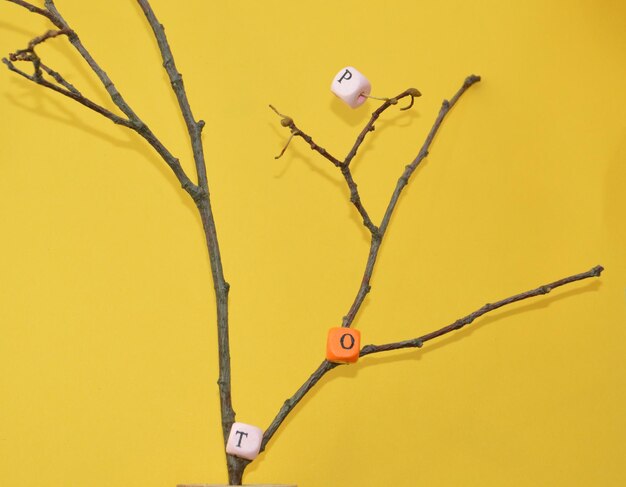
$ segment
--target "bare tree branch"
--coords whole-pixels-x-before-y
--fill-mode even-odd
[[[407,348],[420,348],[425,342],[460,329],[470,324],[477,318],[497,309],[513,303],[537,296],[546,294],[559,287],[578,281],[594,277],[599,277],[603,270],[603,266],[597,266],[588,271],[567,277],[525,292],[486,305],[445,327],[413,339],[380,345],[365,345],[360,352],[360,357],[377,353]],[[319,381],[329,371],[342,364],[332,363],[325,359],[315,371],[296,392],[292,397],[285,401],[275,418],[265,432],[263,437],[262,450],[264,450],[271,439],[287,416],[300,401]]]
[[[178,159],[172,155],[146,124],[140,119],[126,102],[106,73],[101,68],[84,46],[76,33],[63,18],[57,9],[52,0],[45,0],[45,10],[21,0],[7,0],[32,12],[46,17],[57,27],[59,31],[50,31],[31,40],[27,48],[16,52],[11,55],[11,60],[2,59],[10,70],[29,80],[70,98],[104,116],[115,123],[124,126],[133,130],[143,137],[156,151],[172,170],[183,188],[195,199],[199,198],[200,189],[188,177],[184,171]],[[61,75],[42,64],[40,59],[35,52],[35,47],[45,41],[62,34],[66,35],[70,41],[100,80],[113,102],[126,115],[127,119],[114,114],[110,111],[81,95],[79,91],[65,80]],[[30,61],[36,70],[32,76],[16,68],[12,61]],[[43,79],[42,70],[52,76],[64,89]]]
[[[409,179],[417,167],[428,154],[429,149],[446,115],[470,86],[480,81],[480,76],[472,75],[465,79],[463,84],[450,101],[444,100],[438,115],[418,154],[411,164],[407,166],[398,181],[377,233],[373,233],[366,265],[361,283],[356,296],[348,312],[342,320],[342,327],[350,327],[371,288],[370,283],[380,247],[387,228],[402,191],[408,183]],[[404,92],[406,96],[410,94],[410,89]],[[389,102],[385,102],[383,108]]]
[[[41,76],[30,75],[19,69],[8,59],[2,58],[3,63],[7,65],[8,69],[33,82],[70,98],[113,121],[116,124],[124,126],[129,128],[133,128],[132,123],[126,119],[118,116],[105,108],[82,96],[78,90],[68,83],[59,75],[41,63],[40,68],[51,75],[59,84],[63,85],[66,89],[60,87],[48,81]],[[72,86],[73,89],[68,88]]]
[[[292,137],[301,137],[310,145],[311,149],[319,153],[334,165],[339,168],[350,191],[350,200],[362,218],[364,226],[369,230],[372,237],[372,241],[368,261],[373,263],[365,268],[371,275],[382,235],[379,228],[373,222],[363,204],[358,190],[358,186],[351,173],[349,166],[366,137],[368,133],[374,131],[376,121],[385,110],[397,104],[400,99],[410,96],[411,100],[410,104],[401,110],[411,108],[415,97],[422,96],[416,88],[410,88],[393,98],[385,99],[383,104],[373,112],[369,120],[357,137],[353,146],[342,162],[312,140],[312,137],[297,127],[293,119],[280,113],[271,104],[270,106],[281,118],[281,125],[290,129]],[[361,292],[363,300],[369,289],[369,284],[363,286]],[[285,147],[278,157],[282,156],[288,144]],[[344,318],[343,327],[349,321]]]
[[[438,115],[423,145],[415,159],[407,166],[399,179],[388,206],[380,225],[380,229],[381,235],[384,235],[403,188],[408,184],[409,179],[417,167],[428,154],[431,145],[445,117],[459,99],[471,86],[480,81],[480,76],[474,75],[470,75],[465,80],[461,87],[450,100],[444,100]]]
[[[125,100],[115,86],[107,74],[99,65],[85,47],[77,34],[68,24],[58,10],[52,0],[45,0],[45,7],[51,15],[51,19],[54,24],[61,29],[69,31],[68,38],[70,42],[89,66],[99,79],[109,95],[114,104],[127,116],[129,120],[138,125],[142,124],[139,118]]]
[[[344,160],[343,165],[348,166],[356,155],[358,150],[365,139],[366,135],[375,130],[375,123],[382,113],[390,107],[396,105],[400,99],[410,96],[411,100],[410,104],[406,107],[405,107],[400,110],[406,110],[412,107],[413,105],[414,98],[422,95],[416,88],[409,88],[395,97],[390,99],[386,99],[384,103],[372,113],[370,119],[357,137],[356,141]]]
[[[369,120],[357,137],[353,146],[342,162],[315,142],[312,137],[297,127],[292,118],[284,115],[279,112],[271,105],[270,106],[281,118],[281,125],[289,128],[293,137],[300,137],[310,145],[311,149],[317,152],[341,170],[341,172],[348,186],[350,193],[350,200],[356,208],[363,220],[363,224],[370,232],[375,239],[380,230],[372,221],[361,200],[357,185],[351,173],[349,166],[368,133],[372,132],[375,128],[374,124],[381,114],[390,107],[396,105],[400,99],[410,96],[411,100],[409,105],[400,110],[405,110],[411,108],[415,97],[421,96],[421,94],[416,88],[409,88],[395,97],[384,99],[384,103],[373,112]],[[287,143],[277,158],[283,155],[291,139],[291,136]]]
[[[398,200],[400,193],[417,166],[426,155],[431,144],[445,116],[468,88],[480,80],[479,76],[471,75],[466,80],[450,101],[444,101],[441,109],[415,160],[405,169],[393,194],[381,226],[376,232],[372,232],[371,243],[363,277],[352,306],[342,321],[342,327],[350,327],[371,288],[370,283],[374,268],[385,231]],[[264,434],[262,448],[264,448],[289,413],[311,388],[329,371],[338,365],[324,360],[292,397],[285,402]],[[354,157],[366,134],[370,132],[376,119],[388,108],[396,103],[398,99],[408,96],[415,97],[419,92],[414,89],[408,89],[393,99],[386,100],[373,114],[370,120],[359,136],[348,156]],[[281,123],[293,129],[295,126],[291,118],[285,117]],[[349,169],[347,163],[352,159],[347,159],[340,165],[342,172]]]
[[[281,125],[290,129],[292,137],[299,137],[306,141],[312,149],[328,160],[335,166],[339,168],[348,186],[350,193],[350,199],[363,219],[363,224],[370,232],[373,235],[378,233],[378,229],[372,221],[361,200],[357,185],[353,178],[348,165],[345,161],[340,161],[325,149],[316,143],[313,138],[297,127],[292,118],[283,115],[271,105],[270,106],[281,118]],[[288,144],[287,144],[279,156],[283,154]],[[387,101],[383,105],[387,104],[386,109],[389,105]],[[353,149],[356,154],[356,149]]]
[[[207,179],[205,157],[201,137],[204,121],[195,121],[185,89],[182,76],[178,70],[163,26],[158,20],[148,0],[137,0],[154,34],[163,60],[163,64],[178,102],[190,138],[200,190],[200,197],[194,200],[201,215],[209,255],[217,306],[218,353],[219,363],[219,375],[218,384],[220,392],[220,400],[223,440],[225,448],[236,415],[232,403],[232,389],[229,334],[228,296],[230,287],[225,278],[214,218],[210,200],[210,194]],[[244,466],[243,460],[227,453],[227,465],[230,483],[241,482]]]
[[[57,30],[49,30],[43,34],[31,40],[28,45],[28,49],[33,49],[37,45],[42,43],[49,39],[57,37],[61,35],[67,35],[71,34],[71,31],[64,29]]]
[[[74,86],[66,80],[58,73],[42,63],[41,62],[40,68],[49,75],[59,84],[64,87],[69,91],[77,95],[81,95],[80,91]]]
[[[342,163],[325,149],[316,143],[314,141],[311,136],[308,135],[296,126],[292,118],[282,114],[271,104],[269,106],[277,115],[281,117],[281,125],[290,129],[292,136],[301,138],[310,145],[311,149],[317,152],[332,163],[335,167],[341,167]]]
[[[507,305],[530,298],[547,294],[556,288],[578,281],[594,277],[599,277],[604,269],[603,267],[598,265],[588,271],[567,277],[522,293],[517,294],[493,303],[488,303],[477,310],[457,320],[451,324],[422,336],[412,339],[380,345],[367,345],[363,347],[360,352],[361,357],[375,353],[395,350],[407,348],[420,348],[427,341],[437,338],[454,331],[459,330],[485,314]]]
[[[163,66],[167,73],[171,83],[172,88],[175,94],[182,114],[185,121],[190,138],[197,170],[198,180],[198,185],[202,188],[206,188],[207,184],[207,180],[205,162],[203,148],[201,138],[201,133],[205,124],[203,120],[196,121],[193,115],[192,110],[185,89],[182,76],[177,69],[173,55],[166,36],[164,27],[158,20],[150,4],[147,0],[137,0],[139,5],[144,13],[154,34],[163,59]]]
[[[53,0],[46,0],[44,10],[21,0],[8,0],[50,20],[60,30],[48,32],[31,40],[27,49],[16,52],[9,60],[3,60],[10,70],[29,80],[66,96],[97,112],[116,123],[132,129],[144,138],[161,156],[173,171],[183,187],[192,197],[198,208],[204,229],[210,259],[217,304],[220,376],[218,381],[222,407],[222,424],[225,443],[235,418],[231,397],[231,381],[228,327],[228,299],[229,285],[224,278],[216,228],[210,202],[201,134],[205,122],[194,119],[181,76],[177,69],[163,27],[158,21],[148,1],[137,0],[153,31],[163,58],[163,64],[169,77],[189,132],[198,179],[197,186],[186,175],[178,159],[174,157],[128,104],[108,76],[85,47],[76,33],[65,20],[56,7]],[[61,34],[67,35],[68,39],[99,79],[115,105],[126,115],[126,119],[115,114],[86,98],[57,72],[42,64],[34,49],[37,45]],[[233,483],[241,479],[243,469],[240,459],[228,455],[229,477]],[[36,72],[31,76],[18,69],[12,62],[18,60],[32,62]],[[43,77],[42,71],[52,77],[60,86],[51,83]]]

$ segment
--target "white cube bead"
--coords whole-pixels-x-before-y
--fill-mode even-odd
[[[226,452],[238,457],[250,460],[254,460],[259,454],[263,436],[263,431],[257,427],[243,423],[235,422],[231,429],[227,443]]]
[[[371,85],[365,76],[353,67],[348,66],[339,71],[333,79],[331,86],[331,91],[349,105],[350,107],[355,108],[363,104],[367,100],[365,95],[369,95],[371,91]]]

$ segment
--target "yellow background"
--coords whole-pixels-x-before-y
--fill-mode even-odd
[[[294,482],[301,486],[626,486],[626,62],[626,3],[618,1],[388,1],[377,4],[350,0],[330,2],[153,0],[153,7],[166,28],[196,116],[207,121],[204,137],[209,175],[227,279],[230,283],[234,405],[238,420],[266,427],[280,406],[321,361],[327,329],[340,323],[357,290],[369,245],[338,171],[297,139],[282,159],[274,160],[289,135],[266,105],[273,103],[334,154],[342,158],[378,101],[352,111],[329,92],[331,77],[344,65],[354,65],[372,81],[374,95],[391,96],[413,85],[424,93],[410,112],[388,110],[354,163],[354,173],[371,216],[379,222],[401,169],[415,156],[444,98],[452,96],[468,73],[483,75],[449,116],[425,161],[402,198],[384,244],[369,297],[356,322],[367,344],[415,337],[446,324],[486,303],[601,264],[607,268],[600,281],[571,285],[550,295],[496,312],[463,331],[414,351],[375,356],[331,372],[295,411],[262,456],[248,470],[246,482]],[[192,205],[164,164],[138,136],[67,100],[5,71],[0,72],[0,223],[0,486],[172,487],[181,482],[224,482],[225,474],[218,414],[216,339],[212,286],[200,222]],[[137,112],[191,172],[187,138],[152,35],[135,1],[57,0],[58,7]],[[63,38],[38,49],[42,56],[86,93],[110,107],[103,89]],[[51,26],[15,5],[0,3],[0,48],[7,54]]]

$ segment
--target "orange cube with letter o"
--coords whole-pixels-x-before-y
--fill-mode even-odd
[[[339,327],[329,329],[326,350],[326,356],[327,360],[337,363],[353,363],[357,361],[359,357],[360,347],[360,331],[349,328]]]

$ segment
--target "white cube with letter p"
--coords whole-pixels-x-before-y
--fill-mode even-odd
[[[243,423],[235,422],[231,429],[227,443],[226,452],[232,455],[249,460],[253,460],[258,456],[263,438],[263,431],[258,427]]]
[[[333,79],[331,86],[331,91],[349,105],[350,107],[355,108],[363,104],[366,100],[371,91],[371,85],[365,76],[353,67],[348,66],[339,71]]]

